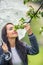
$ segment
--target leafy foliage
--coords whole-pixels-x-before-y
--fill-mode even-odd
[[[43,27],[41,27],[40,30],[40,35],[43,31]]]
[[[23,26],[25,19],[23,17],[19,20],[19,24],[18,25],[14,25],[14,30],[21,29],[23,29],[24,28],[24,24]]]
[[[24,4],[25,4],[30,1],[34,2],[38,2],[39,3],[43,2],[43,0],[24,0]]]
[[[43,12],[40,12],[39,10],[39,14],[43,17]]]
[[[25,20],[23,17],[19,20],[20,24],[23,24]]]
[[[26,14],[27,14],[27,16],[30,16],[31,19],[34,17],[34,18],[39,18],[39,13],[36,13],[36,11],[34,10],[34,8],[31,6],[30,10],[29,11],[28,10]],[[36,14],[35,13],[36,13]]]
[[[36,19],[40,17],[39,15],[41,15],[43,17],[43,12],[40,11],[36,13],[36,12],[32,6],[30,6],[30,10],[29,11],[28,10],[26,14],[27,14],[27,18],[29,16],[32,19],[33,17],[36,18]],[[28,22],[28,20],[26,21],[26,19],[22,17],[22,18],[20,18],[19,23],[18,25],[14,25],[14,30],[17,30],[17,29],[24,29],[24,22]],[[36,13],[36,14],[35,13]]]

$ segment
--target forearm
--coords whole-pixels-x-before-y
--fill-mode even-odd
[[[32,50],[36,52],[37,54],[39,51],[39,49],[37,41],[35,35],[32,33],[33,34],[29,35],[29,38],[31,45]]]
[[[38,45],[35,35],[33,33],[31,28],[29,24],[27,24],[26,23],[25,28],[27,31],[29,38],[31,45],[31,46],[30,48],[27,44],[26,46],[27,54],[32,54],[30,55],[35,54],[37,54],[39,51]]]

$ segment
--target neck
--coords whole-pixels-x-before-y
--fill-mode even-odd
[[[11,47],[15,47],[15,44],[16,38],[12,39],[14,38],[10,38],[8,39]]]

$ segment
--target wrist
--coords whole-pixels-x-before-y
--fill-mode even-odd
[[[28,31],[28,35],[34,34],[33,33],[31,29],[30,28]]]

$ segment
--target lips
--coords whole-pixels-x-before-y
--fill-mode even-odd
[[[17,34],[16,30],[15,32],[14,30],[13,34]]]

